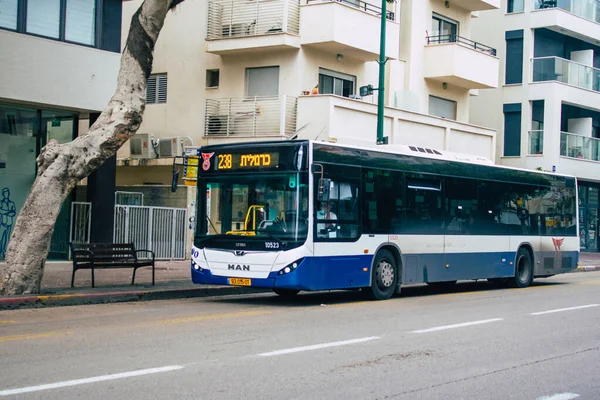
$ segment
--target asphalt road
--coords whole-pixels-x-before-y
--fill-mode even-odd
[[[59,399],[345,399],[600,399],[600,272],[564,275],[538,281],[528,289],[494,289],[488,282],[460,283],[450,293],[432,294],[426,286],[407,287],[399,297],[384,302],[364,301],[358,292],[342,292],[303,294],[288,302],[270,294],[184,300],[7,311],[0,312],[0,397]]]

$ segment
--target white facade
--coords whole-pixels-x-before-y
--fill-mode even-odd
[[[360,99],[359,88],[370,84],[377,88],[381,4],[379,0],[360,1],[282,0],[251,2],[236,0],[185,0],[167,19],[156,46],[153,74],[166,74],[168,79],[166,101],[147,105],[140,133],[146,133],[155,139],[177,137],[191,138],[196,146],[224,142],[289,138],[297,132],[298,138],[349,140],[375,140],[377,92]],[[499,6],[499,0],[401,0],[387,6],[386,56],[390,58],[386,67],[386,115],[385,134],[392,143],[414,144],[446,150],[456,149],[495,159],[495,130],[469,124],[469,102],[477,90],[497,87],[499,62],[493,49],[471,40],[471,24],[480,10],[482,15]],[[123,3],[123,41],[128,30],[130,18],[142,2],[135,0]],[[125,146],[118,154],[123,159],[130,157],[129,147]],[[313,94],[313,89],[320,84],[319,95]],[[434,17],[444,22],[434,27]],[[152,160],[145,164],[160,163]]]
[[[576,0],[560,3],[558,7],[540,8],[540,0],[524,0],[523,9],[508,14],[508,0],[503,0],[501,9],[482,14],[473,24],[473,34],[497,49],[501,60],[500,75],[501,89],[480,92],[479,98],[471,103],[471,122],[493,127],[498,131],[496,155],[498,162],[507,165],[532,169],[538,168],[576,176],[581,179],[591,181],[600,181],[599,129],[600,119],[600,70],[598,66],[600,58],[600,20],[596,8],[600,9],[600,2],[593,0]],[[504,32],[523,30],[522,83],[505,84],[507,48]],[[522,104],[519,154],[507,155],[503,109],[505,104]],[[556,48],[561,55],[535,56],[553,50],[561,41],[566,44],[564,49]],[[543,117],[534,116],[534,104],[543,100]],[[543,124],[541,130],[537,120],[541,119]],[[551,42],[545,38],[549,35],[553,38]]]
[[[0,41],[2,48],[0,55],[0,100],[12,102],[12,101],[49,106],[54,108],[76,110],[85,113],[101,111],[106,105],[116,89],[120,58],[120,54],[74,44],[62,42],[14,32],[0,30]]]

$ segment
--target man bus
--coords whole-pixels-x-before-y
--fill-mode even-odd
[[[281,296],[292,296],[303,290],[309,291],[363,288],[373,299],[388,299],[405,284],[451,285],[458,280],[488,279],[521,288],[529,286],[534,278],[564,273],[576,268],[579,252],[576,178],[568,176],[496,166],[488,160],[411,146],[359,147],[312,141],[279,141],[202,147],[198,178],[197,224],[192,252],[192,280],[197,284],[252,286],[271,289]]]

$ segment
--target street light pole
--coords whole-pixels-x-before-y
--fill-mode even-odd
[[[384,89],[385,79],[385,67],[386,61],[385,53],[386,31],[387,12],[386,8],[388,0],[382,0],[380,43],[379,72],[378,102],[377,129],[377,144],[387,144],[387,138],[384,138],[384,113],[385,93]]]

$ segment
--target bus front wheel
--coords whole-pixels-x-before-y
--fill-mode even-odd
[[[531,256],[528,250],[524,248],[520,248],[517,255],[515,266],[515,274],[514,278],[511,283],[513,287],[519,288],[523,288],[527,287],[532,283],[533,279],[533,264]]]
[[[287,289],[282,289],[276,288],[278,289],[273,289],[274,293],[275,293],[283,298],[291,298],[295,296],[300,292],[299,290]]]
[[[385,300],[391,298],[396,288],[399,277],[396,262],[391,252],[383,250],[377,253],[372,269],[371,286],[365,290],[369,297],[376,300]]]

